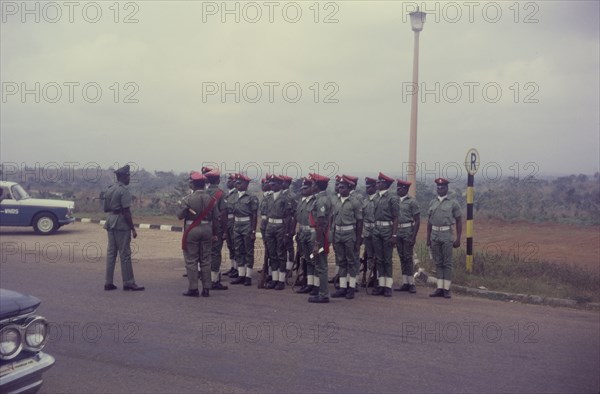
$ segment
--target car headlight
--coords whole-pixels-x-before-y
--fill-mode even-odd
[[[16,357],[19,353],[22,347],[21,332],[17,326],[8,326],[0,329],[0,358],[4,360],[8,360]]]
[[[44,346],[47,339],[47,324],[46,320],[40,317],[38,317],[29,322],[25,329],[24,337],[25,339],[25,347],[31,350],[40,350]]]

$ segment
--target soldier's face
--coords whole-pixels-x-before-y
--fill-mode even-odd
[[[272,191],[274,192],[278,192],[280,191],[282,186],[280,182],[276,181],[270,181],[270,186]]]
[[[439,197],[443,197],[447,195],[448,191],[448,185],[446,184],[442,185],[437,185],[436,190]]]
[[[128,185],[130,182],[130,176],[129,174],[126,174],[119,176],[117,179],[122,183],[125,185]]]
[[[350,192],[350,190],[349,186],[345,183],[340,183],[338,187],[338,191],[342,197],[348,197]]]
[[[307,197],[311,195],[312,193],[312,186],[308,185],[303,185],[300,190],[301,194],[303,197]]]
[[[408,191],[408,186],[400,184],[397,188],[397,194],[399,197],[403,197],[407,195]]]
[[[262,184],[262,191],[265,192],[271,191],[270,184],[268,182],[264,182],[266,183]]]
[[[380,180],[378,180],[376,186],[377,184],[377,190],[381,191],[386,190],[388,189],[390,185],[388,182]]]
[[[375,184],[367,184],[366,187],[366,191],[368,195],[373,195],[377,191],[376,186]]]
[[[237,180],[235,185],[237,190],[240,191],[246,191],[248,188],[248,182],[244,181]]]

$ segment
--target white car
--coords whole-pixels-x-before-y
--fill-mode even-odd
[[[64,225],[75,222],[75,218],[73,217],[74,205],[73,201],[42,199],[31,198],[21,185],[15,182],[0,181],[1,194],[0,197],[0,226],[32,226],[36,233],[45,235],[54,233],[59,228]]]

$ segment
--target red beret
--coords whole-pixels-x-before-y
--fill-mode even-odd
[[[310,175],[309,173],[309,179],[315,182],[329,182],[330,178],[315,173],[311,173]]]
[[[267,179],[266,178],[262,178],[261,180],[261,184],[265,184],[267,181]]]
[[[374,178],[368,177],[365,177],[365,184],[367,185],[374,184],[378,181]]]
[[[342,175],[342,177],[344,177],[354,182],[354,184],[357,184],[359,179],[359,178],[354,176],[348,175]]]
[[[450,183],[449,181],[444,178],[440,178],[442,177],[435,179],[434,182],[438,185],[446,185]]]
[[[410,186],[412,183],[401,179],[397,179],[397,182],[398,186],[402,185],[410,187]]]
[[[203,180],[207,179],[205,177],[202,173],[196,171],[192,171],[189,178],[193,181]]]
[[[387,182],[392,183],[394,182],[394,179],[380,172],[379,172],[378,176],[378,180]]]
[[[342,178],[342,176],[338,175],[337,176],[336,174],[335,179],[336,182],[340,182]]]
[[[312,180],[308,177],[304,177],[302,180],[302,185],[311,186],[313,184],[313,180]]]
[[[201,168],[202,175],[203,174],[205,174],[215,169],[212,167],[205,166]]]
[[[220,178],[220,171],[216,169],[213,169],[208,172],[204,173],[205,177],[211,179]]]
[[[282,177],[278,175],[272,174],[270,175],[269,175],[267,179],[270,181],[283,181]]]
[[[347,184],[351,186],[355,186],[356,184],[356,182],[352,179],[343,175],[339,181]]]
[[[240,180],[244,181],[249,182],[252,180],[247,176],[246,175],[237,173],[236,175],[235,173],[235,178],[236,180]]]
[[[279,177],[284,181],[288,182],[292,182],[293,180],[293,178],[289,176],[285,175],[280,175]]]

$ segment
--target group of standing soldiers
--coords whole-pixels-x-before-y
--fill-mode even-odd
[[[301,257],[306,263],[306,285],[296,292],[310,295],[308,301],[314,303],[329,303],[327,256],[331,243],[335,252],[338,288],[330,297],[353,299],[356,291],[360,248],[364,243],[364,255],[370,267],[375,265],[378,275],[376,289],[370,294],[391,297],[393,284],[392,253],[396,248],[400,258],[403,284],[394,290],[416,293],[413,274],[413,251],[420,224],[420,211],[415,199],[408,195],[410,183],[400,179],[396,180],[380,172],[377,178],[365,177],[366,197],[355,191],[359,178],[347,175],[336,176],[335,194],[331,196],[326,193],[330,178],[314,173],[302,179],[301,196],[296,196],[290,189],[293,178],[282,175],[268,175],[261,181],[263,194],[262,201],[247,191],[251,179],[242,174],[229,174],[227,180],[227,192],[219,188],[221,173],[216,169],[204,167],[200,172],[191,172],[189,181],[192,193],[184,198],[178,217],[184,220],[184,232],[182,242],[189,287],[182,295],[195,297],[199,296],[198,283],[199,275],[202,282],[202,296],[209,297],[209,289],[226,291],[227,287],[220,283],[222,258],[221,251],[225,240],[231,260],[231,269],[225,274],[231,278],[230,284],[251,286],[254,267],[254,246],[260,214],[260,229],[269,263],[269,278],[264,289],[284,290],[286,276],[291,269],[294,259],[294,236]],[[436,264],[438,283],[437,289],[429,296],[450,298],[450,286],[452,275],[452,248],[460,246],[461,228],[461,214],[459,204],[447,196],[449,182],[442,178],[436,179],[438,197],[431,202],[428,214],[427,242]],[[396,194],[389,190],[394,182],[398,184]],[[456,239],[452,238],[452,225],[456,225]]]

